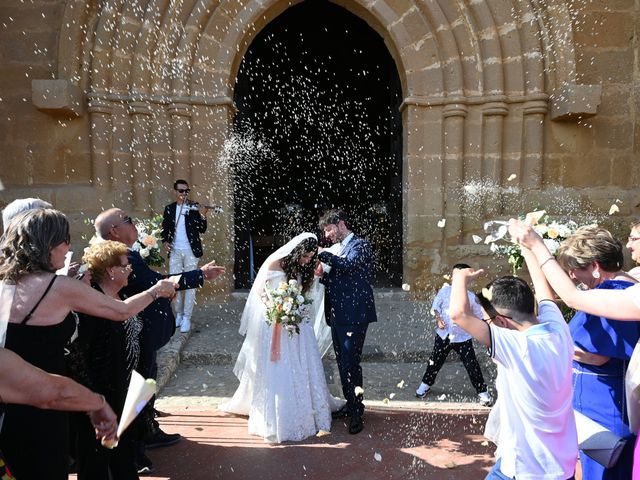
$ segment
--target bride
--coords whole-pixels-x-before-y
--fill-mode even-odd
[[[223,411],[249,416],[248,430],[250,434],[261,436],[268,442],[299,441],[314,435],[321,430],[329,431],[331,427],[331,412],[340,408],[340,401],[329,395],[319,349],[325,352],[330,344],[330,330],[324,321],[323,287],[313,273],[316,265],[317,237],[310,233],[301,233],[269,256],[260,269],[248,297],[241,319],[240,333],[246,336],[233,371],[241,383],[230,401],[218,407]],[[266,323],[266,306],[262,298],[266,288],[275,289],[282,282],[287,282],[292,279],[296,280],[302,285],[304,297],[313,299],[308,317],[299,324],[300,332],[288,335],[286,329],[276,328]],[[272,360],[272,340],[279,335],[279,359]]]

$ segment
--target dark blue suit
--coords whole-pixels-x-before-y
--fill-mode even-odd
[[[372,254],[368,242],[354,235],[338,257],[326,251],[319,254],[319,259],[332,268],[321,280],[325,287],[325,312],[327,321],[331,326],[333,342],[344,396],[347,401],[346,407],[353,417],[361,417],[365,411],[361,395],[355,395],[355,387],[363,385],[362,372],[360,364],[368,324],[377,320],[372,285],[373,275]]]
[[[157,368],[155,359],[157,350],[167,344],[175,330],[175,318],[171,306],[170,300],[166,298],[158,298],[139,314],[143,321],[143,326],[141,338],[141,374],[147,378],[155,378]],[[123,298],[129,297],[144,291],[153,286],[160,280],[168,277],[149,268],[137,251],[129,250],[128,259],[132,267],[132,271],[128,279],[128,285],[122,289],[121,294]],[[202,270],[198,270],[182,273],[179,284],[179,290],[201,287],[204,281]]]

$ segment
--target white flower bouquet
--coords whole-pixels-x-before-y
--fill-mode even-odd
[[[561,243],[575,232],[580,227],[577,223],[571,220],[564,222],[556,220],[551,220],[545,210],[539,210],[525,214],[523,220],[530,225],[542,237],[544,242],[552,254],[555,254]],[[486,238],[485,243],[490,243],[490,247],[491,251],[499,255],[507,255],[514,275],[524,265],[524,259],[519,245],[514,243],[500,244],[494,243],[503,238],[500,236],[490,235]],[[506,235],[506,226],[503,231]]]
[[[276,289],[265,288],[265,292],[263,296],[263,300],[267,308],[266,317],[266,322],[269,326],[275,323],[281,324],[283,328],[287,330],[289,336],[300,333],[299,324],[309,316],[309,306],[313,301],[302,294],[302,287],[294,278],[286,282],[281,282]]]
[[[160,245],[160,237],[162,229],[162,216],[157,215],[149,219],[134,220],[138,233],[138,238],[132,248],[138,251],[147,265],[152,266],[162,266],[165,260],[161,254]]]

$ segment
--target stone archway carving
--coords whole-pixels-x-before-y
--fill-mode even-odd
[[[456,3],[446,0],[408,0],[404,2],[352,0],[335,0],[340,5],[367,21],[385,40],[397,66],[403,90],[405,197],[405,275],[413,281],[424,270],[437,270],[441,247],[456,244],[474,224],[460,199],[459,184],[472,179],[503,185],[513,172],[521,192],[534,191],[542,185],[543,125],[548,108],[549,92],[573,80],[575,73],[570,26],[556,20],[567,10],[563,0],[486,0]],[[227,204],[229,172],[215,162],[233,118],[233,85],[242,57],[255,34],[292,3],[281,0],[249,1],[191,0],[176,1],[68,0],[61,32],[59,74],[87,91],[91,131],[92,181],[107,199],[130,199],[137,210],[159,205],[153,187],[168,185],[175,176],[184,177],[208,192],[212,201]],[[434,219],[447,218],[444,229],[436,229]],[[551,59],[561,59],[551,66]]]

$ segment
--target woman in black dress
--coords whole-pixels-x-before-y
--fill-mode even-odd
[[[63,266],[70,242],[68,221],[62,212],[51,209],[37,209],[18,215],[12,220],[0,242],[0,286],[9,285],[16,289],[11,302],[5,347],[15,352],[28,362],[50,373],[65,375],[65,348],[76,328],[74,316],[69,316],[71,311],[81,312],[121,321],[128,319],[147,306],[159,296],[172,296],[175,288],[171,282],[161,281],[148,290],[123,301],[106,296],[77,280],[64,276],[56,276],[54,272]],[[17,479],[24,480],[68,480],[68,420],[67,413],[17,405],[8,405],[0,437],[0,448]]]
[[[121,416],[132,372],[137,366],[140,352],[139,335],[142,329],[142,320],[135,316],[120,322],[85,314],[79,314],[78,339],[74,343],[77,354],[76,359],[82,368],[82,378],[77,378],[89,388],[104,395],[119,417]],[[78,435],[76,448],[78,480],[135,480],[139,478],[135,464],[136,421],[124,432],[117,447],[113,450],[105,449],[95,437],[91,423],[85,415],[75,414]],[[127,284],[131,268],[127,256],[127,247],[121,242],[105,241],[88,248],[82,260],[91,274],[93,288],[117,300],[119,291]]]

